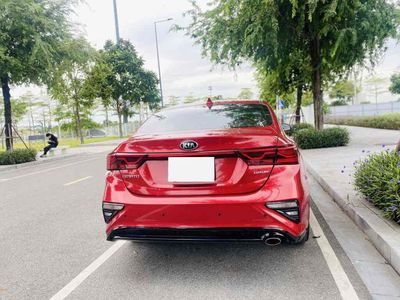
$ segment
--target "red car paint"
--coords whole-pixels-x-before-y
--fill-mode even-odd
[[[254,101],[219,101],[211,105],[200,105],[198,109],[220,109],[227,105],[263,105],[268,108],[272,124],[264,126],[222,129],[203,129],[188,131],[172,131],[161,133],[138,133],[119,145],[108,157],[108,170],[103,203],[123,204],[123,209],[116,211],[107,224],[106,233],[109,240],[119,238],[123,239],[222,240],[258,240],[274,236],[293,242],[303,242],[308,238],[309,216],[309,195],[306,187],[304,170],[294,142],[283,132],[272,109],[266,102]],[[168,182],[168,157],[206,156],[215,158],[215,183],[186,183],[182,184]],[[278,211],[267,207],[266,203],[296,200],[300,216],[298,221],[294,221]],[[196,141],[199,147],[191,151],[182,150],[179,145],[183,141]],[[249,236],[241,233],[252,232]]]

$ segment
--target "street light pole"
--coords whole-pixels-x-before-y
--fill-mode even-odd
[[[163,95],[162,83],[161,74],[160,62],[159,55],[158,39],[157,32],[157,23],[159,23],[169,21],[173,19],[171,18],[170,18],[154,22],[155,38],[156,42],[157,58],[158,67],[159,83],[160,88],[161,104],[162,108],[164,106]]]
[[[120,40],[119,27],[119,23],[118,16],[117,5],[116,0],[113,0],[114,12],[115,27],[116,35],[116,41],[118,44]]]

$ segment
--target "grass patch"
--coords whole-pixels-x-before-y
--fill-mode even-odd
[[[363,160],[356,163],[354,176],[356,189],[369,201],[373,203],[377,207],[383,210],[385,217],[386,217],[400,224],[400,153],[396,153],[396,151],[382,151],[384,152],[372,154]]]
[[[400,130],[400,113],[390,113],[388,114],[380,115],[376,116],[354,117],[330,118],[326,118],[325,122],[331,124],[356,126],[373,128],[386,129]]]

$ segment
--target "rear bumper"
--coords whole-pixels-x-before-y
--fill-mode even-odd
[[[269,233],[275,233],[283,235],[285,240],[295,242],[303,236],[309,224],[309,195],[306,187],[304,175],[299,165],[291,165],[287,166],[275,166],[267,183],[258,191],[250,194],[219,196],[203,196],[147,197],[134,195],[127,190],[123,181],[112,173],[107,176],[106,187],[103,202],[120,203],[124,205],[123,209],[114,216],[106,226],[107,240],[121,239],[146,240],[175,240],[232,241],[236,240],[249,241],[260,241],[263,235]],[[292,221],[275,211],[266,207],[266,203],[272,201],[294,200],[298,201],[300,209],[300,222],[296,223]]]
[[[295,243],[303,239],[306,234],[306,230],[299,236],[293,236],[289,233],[276,228],[184,228],[149,228],[125,227],[112,230],[106,239],[110,241],[118,239],[130,240],[157,241],[178,241],[215,242],[262,242],[264,237],[279,237],[284,241],[290,243]]]

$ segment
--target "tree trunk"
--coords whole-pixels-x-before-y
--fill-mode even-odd
[[[105,107],[105,126],[108,127],[109,125],[109,120],[108,111],[108,107]]]
[[[52,131],[52,120],[51,107],[49,103],[48,107],[49,113],[49,121],[48,123],[49,131]]]
[[[310,52],[312,68],[312,87],[314,110],[314,119],[315,129],[319,130],[323,129],[323,106],[322,91],[321,87],[322,83],[321,64],[321,58],[320,41],[318,37],[316,37],[311,41]]]
[[[32,106],[32,101],[30,97],[29,100],[29,104],[30,116],[32,127],[30,128],[31,134],[30,132],[31,136],[33,134],[35,134],[35,124],[33,115]]]
[[[6,147],[7,151],[12,151],[13,149],[12,123],[12,115],[11,100],[9,84],[9,79],[8,75],[5,75],[1,77],[1,81],[2,91],[4,102],[4,113],[5,125],[4,123],[5,128],[4,133],[5,133]]]
[[[81,126],[81,121],[79,107],[80,106],[76,105],[76,114],[77,132],[80,139],[80,143],[83,144],[84,144],[84,140]]]
[[[129,113],[128,104],[126,100],[123,100],[122,102],[123,104],[122,109],[123,119],[123,123],[126,124],[128,123]]]
[[[128,117],[128,111],[124,109],[123,114],[123,123],[126,124],[128,123],[128,119],[129,115]]]
[[[301,108],[302,102],[303,88],[300,84],[297,88],[296,108],[295,115],[296,113],[295,120],[296,124],[299,124],[301,120]]]
[[[122,117],[120,112],[117,112],[118,116],[119,133],[119,136],[122,137],[123,137],[122,126]]]

